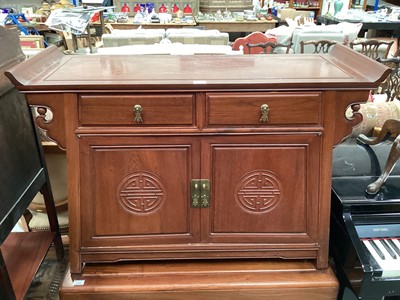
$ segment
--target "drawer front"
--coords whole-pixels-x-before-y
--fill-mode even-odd
[[[258,125],[264,126],[273,125],[316,125],[321,123],[321,94],[316,92],[304,93],[237,93],[207,94],[207,125],[216,125],[251,126]],[[266,118],[262,119],[262,108],[267,107],[268,112],[263,114]]]
[[[122,126],[177,126],[181,125],[185,126],[194,125],[195,115],[194,95],[190,94],[181,94],[177,95],[80,95],[79,102],[80,125],[85,126],[103,126],[107,125]]]

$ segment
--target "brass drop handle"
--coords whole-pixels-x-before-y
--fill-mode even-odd
[[[141,106],[142,105],[136,104],[133,109],[134,109],[135,116],[134,118],[134,122],[141,123],[139,122],[143,122],[142,115],[142,110],[143,110]]]
[[[261,115],[260,122],[264,122],[264,123],[268,121],[269,106],[266,104],[262,104],[260,108],[261,112]]]

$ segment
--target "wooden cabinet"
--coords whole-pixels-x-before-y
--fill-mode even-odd
[[[368,1],[366,0],[352,0],[350,1],[349,2],[349,8],[360,9],[362,10],[366,10],[367,4]]]
[[[272,249],[285,244],[292,251],[290,244],[297,242],[310,243],[305,247],[312,257],[315,251],[319,181],[319,164],[320,134],[312,132],[294,136],[289,132],[256,136],[241,134],[233,136],[204,136],[182,137],[176,132],[176,136],[158,137],[105,137],[82,137],[80,158],[81,164],[81,212],[85,217],[85,224],[82,228],[82,247],[110,247],[109,251],[116,246],[130,247],[132,253],[146,245],[162,247],[166,244],[182,243],[179,252],[188,251],[198,246],[189,243],[223,243],[207,246],[210,250],[223,246],[227,252],[239,248],[225,243],[243,243],[242,249],[252,249],[260,244]],[[192,181],[199,178],[209,180],[208,204],[193,205]],[[291,211],[297,212],[288,220],[284,217]],[[172,253],[167,256],[173,259],[178,253]],[[163,258],[168,254],[153,253]],[[112,236],[112,239],[104,239],[105,236]],[[199,257],[205,254],[191,254]],[[287,177],[288,173],[297,175]],[[306,192],[308,186],[313,188]]]
[[[351,105],[356,113],[359,106],[355,103],[368,100],[369,89],[375,88],[389,71],[386,67],[338,44],[329,55],[277,55],[273,57],[260,55],[238,56],[64,56],[51,47],[37,57],[6,73],[15,85],[26,94],[30,104],[43,107],[37,121],[68,153],[71,273],[80,273],[84,263],[135,260],[237,258],[274,258],[311,259],[320,270],[328,267],[328,245],[332,148],[361,120],[358,114],[347,120],[343,112]],[[47,115],[46,110],[52,110],[53,119],[41,121]],[[38,75],[28,78],[29,71]]]
[[[306,11],[314,11],[315,13],[315,17],[319,15],[320,15],[323,3],[323,0],[313,0],[309,1],[301,0],[289,0],[289,7],[297,10]]]
[[[286,4],[286,8],[297,9],[295,10],[303,11],[314,12],[314,17],[316,17],[320,15],[323,3],[323,0],[313,0],[309,1],[303,0],[288,0],[290,1],[282,0],[281,0],[276,1],[282,4]],[[305,16],[308,17],[308,16],[309,15]]]
[[[286,252],[293,252],[292,243],[308,243],[297,255],[315,256],[319,179],[320,131],[310,130],[307,126],[321,124],[321,93],[228,93],[207,93],[205,103],[197,94],[169,95],[148,95],[122,94],[79,96],[80,124],[84,126],[106,126],[110,129],[117,129],[119,125],[127,125],[120,132],[128,136],[82,136],[80,144],[81,177],[81,214],[85,216],[82,232],[82,246],[88,249],[100,247],[112,252],[113,247],[118,246],[130,249],[130,258],[139,257],[143,251],[153,252],[152,258],[171,258],[191,252],[200,247],[217,252],[209,255],[214,256],[225,252],[230,256],[237,256],[232,252],[238,248],[252,256],[250,252],[262,245],[264,252],[263,256],[275,256],[270,251],[285,245]],[[137,136],[134,129],[148,127],[150,131],[156,125],[170,128],[167,136]],[[225,129],[247,126],[245,132],[220,136],[220,125]],[[268,131],[260,135],[252,135],[249,131],[267,130],[275,124],[284,126],[280,134]],[[268,123],[260,122],[261,107],[265,103],[269,104]],[[133,109],[137,104],[142,108],[141,121],[135,121]],[[305,132],[295,136],[289,126],[304,126]],[[167,245],[178,245],[180,249],[171,249],[169,254],[159,251]],[[182,136],[182,129],[187,127],[195,130],[191,136]],[[285,111],[294,106],[299,109],[289,117]],[[217,132],[206,135],[201,132],[213,127]],[[198,183],[196,179],[206,180],[206,190]],[[288,221],[285,217],[291,211],[297,212]],[[190,257],[203,257],[204,253],[191,253]],[[196,184],[200,185],[198,194],[195,189]],[[91,128],[91,132],[95,133],[99,128]],[[288,173],[299,175],[287,177]]]

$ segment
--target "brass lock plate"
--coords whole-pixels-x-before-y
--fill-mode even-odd
[[[210,183],[208,179],[193,179],[191,182],[191,202],[190,204],[192,208],[206,208],[210,206]]]

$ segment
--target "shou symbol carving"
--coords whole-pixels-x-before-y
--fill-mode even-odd
[[[131,213],[140,215],[153,213],[159,209],[162,205],[166,195],[164,185],[161,179],[154,174],[144,171],[127,174],[121,181],[117,189],[117,197],[120,204],[125,210]]]
[[[255,170],[244,175],[236,187],[235,192],[236,201],[240,207],[246,211],[253,213],[264,213],[273,210],[281,201],[283,194],[282,184],[277,175],[270,171],[266,170]]]

